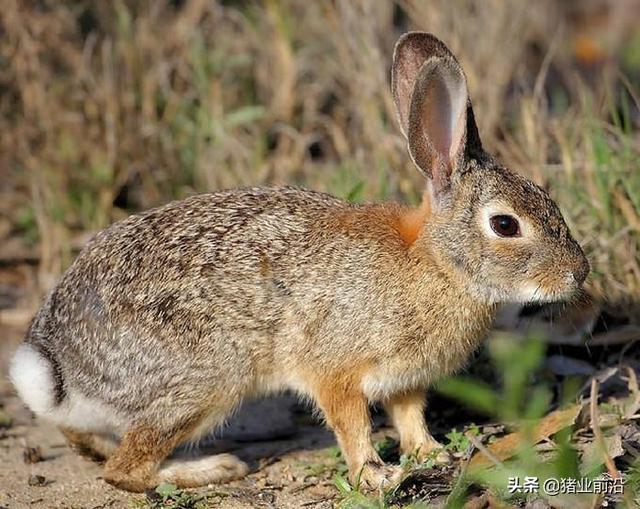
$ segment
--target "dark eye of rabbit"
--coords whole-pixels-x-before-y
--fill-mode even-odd
[[[520,236],[520,230],[518,221],[514,217],[507,215],[497,215],[490,218],[491,229],[500,237],[513,237]]]

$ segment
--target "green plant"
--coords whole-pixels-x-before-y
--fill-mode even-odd
[[[385,461],[397,453],[399,444],[397,440],[387,436],[382,440],[374,442],[374,447],[377,452],[381,458]]]
[[[485,382],[464,376],[457,376],[441,381],[436,389],[445,395],[456,399],[476,410],[495,417],[502,421],[513,421],[519,418],[533,420],[546,413],[550,397],[550,389],[543,384],[531,384],[531,380],[544,355],[544,344],[540,337],[533,337],[525,341],[509,335],[497,335],[488,342],[489,352],[497,371],[502,377],[502,391],[497,391]]]
[[[476,436],[480,434],[479,428],[475,425],[470,425],[465,433],[454,428],[444,436],[449,440],[445,447],[446,450],[458,453],[465,453],[471,445],[471,443],[466,433]]]
[[[162,509],[166,508],[179,509],[205,509],[208,507],[206,495],[178,489],[175,484],[163,483],[158,486],[155,490],[147,492],[145,498],[140,500],[136,499],[131,502],[132,507],[139,509]]]
[[[489,341],[488,348],[497,373],[501,374],[501,387],[497,390],[477,380],[465,377],[454,377],[439,384],[438,390],[445,394],[489,415],[493,418],[508,423],[512,429],[519,432],[519,441],[513,450],[509,450],[509,459],[496,462],[494,456],[488,466],[470,468],[463,471],[454,486],[448,502],[453,506],[459,506],[471,486],[478,485],[490,490],[496,497],[506,500],[513,500],[527,497],[526,493],[508,490],[509,480],[515,478],[536,477],[541,487],[546,479],[578,479],[581,475],[581,461],[573,441],[571,425],[555,434],[554,449],[551,454],[544,455],[536,451],[533,436],[542,416],[548,411],[551,396],[549,387],[536,377],[544,355],[544,343],[537,337],[522,339],[503,335],[499,335]],[[468,444],[456,430],[449,434],[451,446],[461,448]],[[602,472],[602,461],[599,467],[585,474],[593,478]],[[547,496],[540,487],[533,496]]]
[[[336,474],[334,477],[334,484],[338,491],[341,498],[337,506],[340,509],[384,509],[385,507],[384,501],[382,497],[371,496],[363,493],[358,486],[354,487],[348,482],[344,476],[340,474]]]

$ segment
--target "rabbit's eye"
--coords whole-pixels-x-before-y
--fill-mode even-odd
[[[520,229],[518,221],[514,217],[507,215],[495,215],[490,218],[491,229],[500,237],[513,237],[520,236]]]

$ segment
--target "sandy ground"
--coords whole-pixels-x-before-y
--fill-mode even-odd
[[[267,408],[253,407],[241,414],[232,425],[240,438],[252,435],[252,421],[259,424],[259,430],[268,440],[253,441],[224,439],[208,442],[193,454],[205,454],[223,450],[231,450],[250,463],[253,471],[247,478],[227,485],[216,486],[209,489],[211,507],[232,508],[268,507],[273,508],[329,508],[334,506],[337,492],[332,481],[339,461],[335,456],[335,442],[331,432],[314,423],[308,412],[290,412],[290,400],[285,399],[281,402],[271,402]],[[133,495],[113,488],[101,479],[101,466],[78,455],[69,448],[56,428],[34,417],[14,395],[10,384],[6,378],[8,357],[21,339],[23,332],[21,327],[0,326],[0,409],[11,418],[11,425],[0,428],[0,509],[43,508],[127,508],[144,499],[145,495]],[[42,460],[35,463],[25,462],[24,453],[28,447],[39,447],[42,454]],[[265,415],[282,415],[281,422],[269,423],[265,432]],[[376,436],[393,435],[391,430],[381,429]],[[273,435],[288,433],[288,437],[273,440]],[[277,404],[284,405],[279,414]]]

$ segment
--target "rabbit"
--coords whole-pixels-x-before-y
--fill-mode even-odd
[[[462,67],[443,42],[426,32],[409,32],[399,38],[393,54],[391,85],[399,122],[412,159],[427,181],[421,206],[414,208],[392,203],[352,204],[323,193],[288,187],[245,188],[192,196],[117,222],[91,239],[44,302],[11,362],[10,375],[19,395],[34,413],[56,424],[74,447],[104,460],[104,479],[116,487],[136,492],[167,482],[187,488],[233,480],[249,472],[247,464],[229,453],[189,460],[168,459],[173,449],[221,425],[243,399],[290,389],[315,403],[336,436],[353,481],[358,479],[374,489],[400,480],[401,467],[384,464],[372,445],[369,403],[382,403],[399,434],[401,452],[423,458],[436,454],[441,446],[429,433],[424,416],[426,387],[460,368],[488,334],[500,303],[554,301],[571,297],[581,286],[591,269],[583,251],[571,235],[556,204],[542,188],[499,164],[482,149]]]

